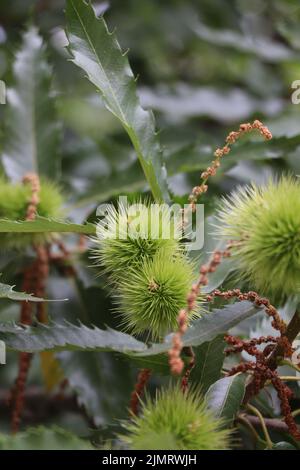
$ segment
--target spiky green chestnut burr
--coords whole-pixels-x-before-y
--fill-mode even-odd
[[[167,206],[155,205],[146,205],[137,203],[135,207],[139,210],[135,213],[133,206],[125,206],[120,204],[117,209],[112,206],[109,210],[107,217],[107,227],[100,223],[97,227],[97,236],[94,240],[97,246],[93,251],[93,257],[96,264],[100,265],[109,276],[114,283],[118,284],[129,268],[138,267],[144,259],[152,259],[158,250],[165,249],[172,253],[182,251],[182,246],[180,243],[180,228],[175,219],[170,218],[170,213]]]
[[[174,331],[177,327],[177,319],[180,309],[185,306],[188,292],[193,280],[193,266],[183,254],[175,254],[166,250],[161,250],[151,259],[145,259],[138,268],[133,267],[125,272],[119,284],[117,299],[123,324],[125,328],[135,334],[140,334],[148,332],[149,336],[153,339],[159,339],[169,332]],[[192,312],[191,317],[197,315]]]
[[[135,416],[132,421],[124,425],[127,431],[127,435],[120,436],[121,440],[133,450],[225,450],[229,448],[230,436],[230,430],[222,428],[222,422],[213,415],[203,398],[197,393],[193,391],[183,394],[181,390],[177,387],[164,390],[158,392],[155,400],[153,402],[148,396],[142,406],[141,412],[139,416]]]
[[[277,301],[281,301],[287,296],[296,294],[300,292],[300,181],[290,176],[284,176],[277,182],[271,181],[263,187],[252,186],[240,189],[233,193],[230,198],[224,200],[219,215],[221,236],[229,240],[235,240],[239,243],[234,244],[232,251],[236,256],[240,275],[250,282],[255,290]]]
[[[13,184],[1,177],[0,182],[0,219],[7,219],[17,221],[25,220],[28,204],[31,196],[31,189],[29,185],[20,183]],[[60,191],[54,183],[42,180],[39,195],[39,202],[37,206],[38,215],[47,218],[59,218],[62,214],[62,204],[63,200]],[[42,243],[49,239],[50,234],[10,233],[0,233],[0,242],[2,247],[21,249],[33,243]]]

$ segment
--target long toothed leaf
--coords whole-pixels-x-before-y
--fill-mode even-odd
[[[86,3],[82,0],[68,0],[66,12],[67,22],[67,32],[69,43],[69,49],[74,63],[86,72],[89,79],[101,93],[106,106],[120,121],[130,138],[134,147],[143,170],[154,197],[159,201],[169,199],[166,177],[166,172],[162,164],[162,158],[159,140],[155,128],[154,118],[152,113],[143,109],[140,104],[136,88],[136,82],[125,54],[123,54],[116,37],[115,33],[110,33],[103,18],[97,18],[91,5]]]

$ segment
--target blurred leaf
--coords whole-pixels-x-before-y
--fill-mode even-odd
[[[60,364],[71,387],[76,393],[79,405],[83,405],[96,426],[102,426],[110,423],[114,420],[127,417],[128,412],[127,408],[130,400],[130,394],[134,385],[134,379],[131,367],[126,358],[117,357],[108,353],[82,352],[62,352],[57,355]]]
[[[82,225],[64,221],[58,221],[53,219],[49,219],[42,217],[36,217],[36,219],[32,221],[13,221],[5,219],[0,219],[0,233],[42,233],[57,232],[64,233],[80,233],[88,235],[94,235],[96,231],[96,227],[94,224],[88,223]]]
[[[244,52],[253,53],[257,56],[261,57],[265,60],[272,62],[292,59],[294,53],[285,45],[279,42],[277,42],[271,37],[260,35],[261,36],[255,35],[255,36],[243,34],[232,30],[225,30],[213,29],[198,21],[195,21],[193,29],[194,31],[201,39],[222,47],[231,47]]]
[[[82,0],[68,0],[66,13],[67,17],[67,31],[69,42],[69,49],[72,55],[73,62],[87,73],[89,79],[100,91],[107,108],[119,119],[130,138],[135,149],[141,165],[154,196],[158,200],[169,200],[165,169],[162,166],[161,149],[155,129],[154,116],[149,112],[144,110],[140,105],[136,90],[135,80],[126,57],[122,52],[114,33],[109,33],[106,24],[102,18],[98,19],[91,5],[86,3]]]
[[[15,84],[14,88],[9,89],[7,93],[7,106],[6,125],[3,161],[6,172],[11,179],[16,181],[22,178],[26,172],[34,172],[52,179],[59,177],[60,165],[59,153],[60,133],[60,126],[57,121],[54,100],[51,94],[52,71],[45,59],[46,54],[42,39],[36,28],[32,27],[23,35],[23,46],[17,54],[13,69]]]
[[[190,254],[193,259],[195,259],[197,266],[209,263],[212,253],[217,250],[221,252],[225,250],[227,244],[226,240],[220,240],[216,239],[216,228],[219,224],[219,221],[213,216],[208,216],[204,222],[204,245],[202,249],[198,251],[192,251]],[[210,273],[208,284],[203,287],[203,293],[209,293],[220,286],[234,269],[236,261],[233,256],[227,258],[223,258],[221,263],[213,273]]]
[[[151,89],[145,87],[141,89],[141,99],[142,103],[145,108],[150,108],[165,114],[171,123],[181,123],[188,119],[204,116],[226,123],[234,122],[247,118],[256,112],[263,112],[267,115],[273,115],[281,110],[283,106],[283,102],[277,98],[272,97],[262,100],[239,88],[232,87],[227,90],[220,90],[210,86],[204,87],[197,87],[180,83],[170,89],[165,87],[160,87],[156,89]]]
[[[224,357],[225,342],[222,336],[217,336],[215,339],[200,346],[194,349],[196,362],[191,374],[191,380],[197,384],[203,394],[207,392],[208,388],[220,378]]]
[[[59,96],[58,105],[58,111],[60,116],[65,124],[81,136],[85,137],[89,136],[97,140],[122,129],[121,125],[109,111],[105,107],[103,103],[99,98],[99,94],[95,93],[87,97],[75,95],[73,93],[68,96]]]
[[[96,204],[110,199],[114,196],[143,189],[146,184],[143,173],[138,162],[134,162],[124,170],[118,172],[114,171],[108,176],[101,176],[91,183],[84,193],[84,195],[77,199],[74,205],[76,208],[91,203]]]
[[[114,315],[113,312],[114,305],[111,298],[104,289],[97,285],[98,286],[85,287],[83,283],[76,279],[75,284],[76,291],[79,297],[79,303],[81,306],[83,311],[80,319],[85,323],[91,324],[103,329],[109,328],[118,329],[120,323],[120,319],[119,315]],[[151,368],[156,374],[169,375],[170,371],[167,354],[160,354],[146,357],[139,357],[135,355],[131,355],[130,358],[131,362],[138,368]],[[101,305],[101,312],[99,312],[99,305]]]
[[[208,285],[204,287],[202,291],[203,293],[207,293],[211,292],[215,289],[222,285],[229,275],[234,269],[235,264],[235,260],[232,256],[223,260],[222,261],[220,265],[216,271],[210,274],[209,279]]]
[[[206,395],[209,407],[215,412],[216,416],[225,420],[227,425],[231,425],[235,417],[239,410],[243,400],[245,392],[245,387],[247,376],[247,374],[239,374],[223,378],[214,383],[209,389]]]
[[[54,355],[52,351],[44,351],[40,353],[40,357],[41,369],[43,378],[47,391],[53,390],[57,385],[61,383],[64,378],[63,372],[57,360]]]
[[[296,450],[298,449],[288,442],[282,441],[275,444],[274,445],[271,450]]]
[[[280,412],[280,403],[277,395],[274,391],[271,386],[266,387],[259,392],[259,394],[252,398],[250,402],[252,405],[259,409],[260,412],[266,417],[276,418]]]
[[[26,432],[22,432],[15,435],[8,435],[0,434],[0,449],[3,450],[92,450],[93,448],[91,444],[87,441],[79,438],[79,437],[72,433],[56,426],[49,428],[41,426],[33,428],[29,428]]]

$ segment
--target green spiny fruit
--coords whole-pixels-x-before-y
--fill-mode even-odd
[[[272,181],[262,187],[252,186],[240,189],[233,193],[231,197],[223,202],[219,217],[221,223],[220,232],[222,237],[239,241],[233,248],[233,252],[236,256],[239,273],[249,281],[258,292],[268,296],[275,301],[281,301],[287,296],[296,294],[300,292],[300,181],[292,177],[283,177],[277,182]]]
[[[184,394],[177,386],[157,393],[155,401],[152,401],[148,396],[142,406],[141,412],[139,416],[134,417],[132,421],[123,425],[127,431],[127,435],[119,436],[122,442],[128,445],[130,449],[135,450],[225,450],[229,448],[230,438],[230,430],[222,428],[223,424],[222,421],[214,416],[212,411],[209,410],[205,401],[197,392],[193,391]]]
[[[0,219],[7,219],[17,221],[25,220],[27,209],[31,195],[31,190],[30,185],[19,183],[13,184],[1,177],[0,182]],[[63,200],[59,190],[55,184],[44,180],[41,183],[41,187],[39,195],[40,202],[38,203],[37,210],[39,216],[50,218],[59,218],[62,214],[62,204]],[[42,243],[49,239],[50,234],[10,233],[0,233],[0,240],[2,247],[21,249],[33,243]]]
[[[117,298],[124,327],[135,334],[140,334],[148,332],[152,339],[158,339],[177,328],[177,319],[180,309],[186,306],[187,296],[193,281],[193,266],[183,254],[178,253],[174,255],[171,251],[161,250],[151,259],[146,259],[139,265],[138,269],[134,267],[125,271],[119,284]],[[191,313],[190,318],[196,315],[196,313]]]
[[[108,215],[108,230],[100,223],[97,227],[97,232],[98,238],[93,239],[98,246],[93,250],[93,257],[96,261],[96,264],[100,264],[109,275],[112,282],[118,284],[120,280],[126,276],[128,269],[140,266],[141,262],[146,259],[152,259],[158,250],[165,249],[172,253],[176,253],[182,251],[182,246],[180,243],[180,232],[179,228],[174,220],[170,218],[169,210],[167,206],[152,205],[150,206],[139,204],[135,206],[139,208],[138,218],[133,216],[132,206],[126,207],[120,204],[117,209],[111,208]]]

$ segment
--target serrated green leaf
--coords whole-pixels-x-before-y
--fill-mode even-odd
[[[37,216],[35,220],[29,221],[13,221],[5,219],[0,219],[0,233],[47,233],[51,232],[62,233],[80,233],[88,235],[95,235],[96,231],[96,226],[90,223],[82,224],[77,224],[66,221],[60,221]]]
[[[215,339],[200,346],[194,349],[195,357],[195,366],[192,371],[191,375],[191,379],[200,389],[203,394],[207,393],[208,388],[220,378],[222,366],[224,361],[224,354],[225,342],[222,336],[217,336]]]
[[[15,286],[11,286],[7,284],[0,283],[0,299],[6,298],[9,299],[17,301],[24,301],[39,302],[43,302],[48,301],[42,298],[35,297],[31,294],[23,293],[15,291],[14,290]]]
[[[6,120],[6,139],[4,145],[3,161],[6,172],[11,179],[17,180],[23,177],[26,172],[33,171],[49,178],[54,179],[58,177],[60,170],[59,147],[61,130],[56,118],[55,104],[51,92],[52,71],[45,58],[45,48],[41,37],[35,27],[31,27],[23,36],[23,44],[16,56],[13,68],[15,86],[7,91]]]
[[[93,448],[89,442],[79,438],[78,436],[64,429],[54,426],[50,428],[39,426],[40,427],[30,428],[25,432],[18,433],[17,435],[8,435],[0,434],[0,450],[92,450]]]
[[[206,397],[209,407],[213,410],[217,417],[224,419],[227,425],[231,425],[240,408],[244,397],[247,375],[245,374],[238,374],[236,375],[223,378],[214,383],[207,391]]]
[[[39,352],[46,350],[55,350],[53,351],[66,350],[97,351],[113,351],[123,353],[139,352],[145,349],[146,345],[127,334],[110,329],[104,330],[97,328],[89,328],[83,324],[76,325],[65,322],[61,324],[39,324],[36,326],[27,327],[14,325],[0,325],[0,339],[4,341],[8,348],[18,351]]]
[[[134,147],[145,175],[155,199],[160,201],[169,199],[166,177],[166,172],[162,164],[161,149],[155,127],[154,117],[151,112],[145,110],[141,107],[137,93],[135,80],[126,57],[122,52],[114,33],[108,31],[105,21],[101,18],[97,18],[91,5],[86,3],[82,0],[68,0],[66,12],[67,22],[67,32],[69,43],[68,47],[74,63],[85,71],[89,79],[101,93],[106,106],[120,121],[130,138]]]
[[[161,344],[154,344],[149,347],[144,343],[127,334],[111,329],[103,330],[95,327],[91,328],[81,324],[77,325],[65,322],[61,324],[39,325],[31,327],[24,327],[13,325],[0,325],[0,339],[6,342],[8,348],[19,351],[38,352],[45,350],[58,350],[113,351],[128,354],[134,354],[140,357],[157,356],[168,351],[171,344],[171,334],[167,337],[165,342]],[[183,338],[183,346],[197,346],[212,340],[218,336],[225,333],[236,324],[259,311],[249,302],[245,301],[228,306],[222,309],[216,309],[193,323]]]
[[[86,323],[92,324],[103,330],[108,327],[113,329],[117,329],[119,325],[119,320],[118,316],[112,315],[111,311],[114,305],[113,304],[110,297],[107,296],[107,292],[99,286],[94,286],[86,288],[82,282],[77,278],[75,282],[76,291],[79,298],[79,304],[83,307],[84,315],[80,318]],[[135,355],[130,355],[130,360],[133,365],[139,368],[148,368],[153,370],[155,374],[169,375],[170,371],[167,354],[160,354],[146,357],[139,357]],[[101,305],[101,315],[99,315],[99,305]]]

